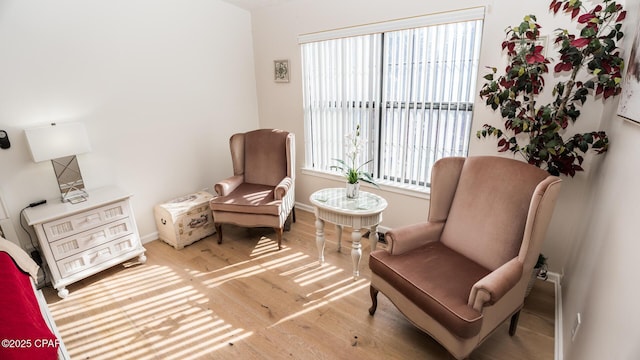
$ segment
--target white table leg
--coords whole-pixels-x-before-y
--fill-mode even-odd
[[[352,248],[351,255],[353,263],[353,274],[355,280],[359,275],[359,263],[362,255],[361,244],[361,236],[360,229],[353,229],[352,236]]]
[[[377,231],[378,229],[378,225],[373,225],[370,230],[369,238],[370,242],[370,251],[372,251],[376,250],[376,248],[378,241],[378,235]]]
[[[341,243],[343,230],[343,226],[341,225],[336,225],[337,230],[338,244],[338,252],[341,252]]]
[[[319,263],[322,264],[324,263],[324,247],[325,243],[324,230],[324,222],[322,219],[316,218],[316,223],[315,221],[316,229],[316,243],[319,254]]]

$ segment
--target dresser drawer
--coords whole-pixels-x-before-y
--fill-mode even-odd
[[[129,218],[124,218],[90,230],[49,243],[55,260],[59,260],[86,250],[103,244],[120,237],[130,234],[134,232],[133,227]]]
[[[129,217],[129,207],[127,201],[121,201],[86,211],[82,213],[70,216],[66,218],[43,224],[43,229],[49,242],[52,242],[96,227],[109,222],[119,219]]]
[[[137,249],[137,238],[134,233],[133,234],[117,239],[97,247],[90,249],[56,262],[58,268],[62,277],[69,276],[115,258],[128,252]]]

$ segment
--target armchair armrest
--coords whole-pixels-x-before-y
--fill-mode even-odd
[[[467,304],[477,311],[482,311],[483,307],[488,305],[492,305],[499,301],[503,296],[515,286],[522,277],[523,265],[516,257],[503,265],[475,283],[471,290]]]
[[[224,196],[228,195],[240,185],[244,182],[244,175],[236,175],[223,180],[215,184],[214,188],[216,192],[219,196]]]
[[[439,240],[444,224],[445,223],[425,222],[393,229],[388,231],[385,236],[388,245],[386,250],[392,255],[398,255],[419,247],[430,242]]]
[[[286,177],[275,187],[274,194],[274,199],[277,200],[282,200],[292,186],[293,185],[293,181],[290,177]]]

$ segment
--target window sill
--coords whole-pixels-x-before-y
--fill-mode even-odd
[[[412,186],[400,186],[394,183],[377,182],[381,190],[390,193],[394,193],[421,199],[430,200],[430,188],[425,189]],[[344,182],[344,177],[337,175],[306,168],[302,168],[301,171],[302,174],[335,181]],[[378,189],[370,184],[361,182],[361,187],[368,191],[369,189],[376,190]]]

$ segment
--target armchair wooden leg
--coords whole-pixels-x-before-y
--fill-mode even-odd
[[[218,239],[218,244],[221,244],[222,242],[222,229],[221,224],[217,223],[215,223],[215,228],[217,233]]]
[[[510,322],[509,333],[510,336],[514,336],[516,332],[519,319],[520,311],[519,311],[512,315]]]
[[[290,213],[284,223],[284,231],[289,231],[291,230],[292,222],[296,222],[293,219],[294,216],[292,211]]]
[[[295,224],[296,221],[295,208],[296,207],[293,207],[292,210],[292,220]]]
[[[275,231],[277,235],[278,249],[279,251],[281,248],[282,239],[283,233],[283,228],[274,228]]]
[[[372,305],[369,310],[370,315],[373,316],[377,309],[377,296],[379,291],[372,286],[370,286],[370,294],[372,302]]]

